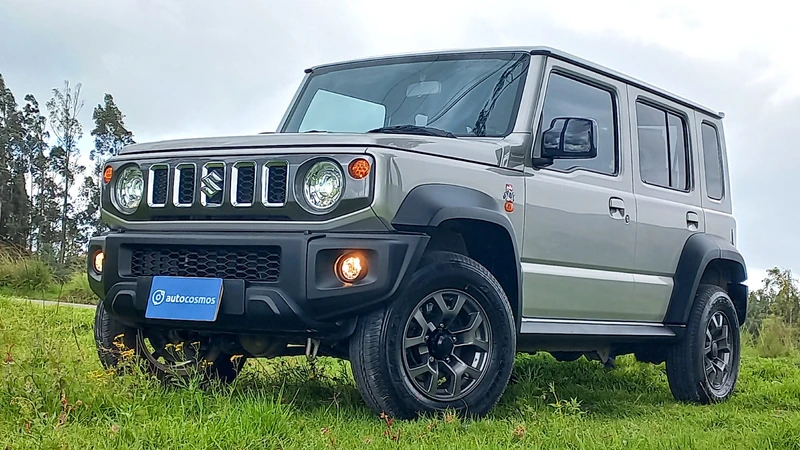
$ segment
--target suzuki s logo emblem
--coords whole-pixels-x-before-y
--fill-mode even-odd
[[[209,197],[212,197],[223,190],[222,183],[223,179],[217,171],[211,171],[201,179],[201,189],[204,194]]]

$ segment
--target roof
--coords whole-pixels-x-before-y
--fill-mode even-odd
[[[551,57],[571,63],[583,68],[626,83],[648,92],[659,95],[682,105],[708,114],[721,120],[723,114],[712,109],[627,75],[554,48],[542,46],[534,46],[532,47],[505,47],[458,49],[377,56],[352,60],[322,64],[309,68],[306,72],[312,72],[320,68],[326,68],[339,65],[382,60],[387,59],[426,56],[446,54],[488,53],[495,52],[517,52],[528,53],[532,55],[542,55]]]

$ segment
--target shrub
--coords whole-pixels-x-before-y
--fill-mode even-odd
[[[756,350],[759,356],[770,358],[788,356],[795,350],[796,346],[798,333],[796,329],[786,324],[779,318],[775,316],[771,316],[764,319],[756,342]]]
[[[92,304],[96,303],[97,298],[91,289],[85,272],[73,272],[64,286],[62,293],[62,298],[67,301],[77,303]]]
[[[45,291],[53,283],[53,272],[49,265],[43,261],[35,258],[15,258],[9,255],[2,255],[0,258],[0,286],[8,287],[21,293],[29,293]]]

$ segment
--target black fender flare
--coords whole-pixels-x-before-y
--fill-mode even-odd
[[[516,269],[517,297],[514,302],[515,306],[513,311],[517,329],[519,332],[522,315],[522,276],[519,250],[513,225],[498,200],[483,192],[468,187],[446,184],[425,184],[413,188],[406,196],[391,222],[393,227],[400,229],[407,227],[436,227],[448,220],[463,219],[481,221],[501,226],[507,232],[513,248]]]
[[[718,236],[698,233],[691,236],[684,245],[673,279],[673,289],[664,322],[669,325],[684,325],[688,322],[689,316],[697,291],[706,268],[714,261],[723,261],[735,268],[728,290],[737,307],[740,323],[744,323],[747,310],[747,286],[740,284],[747,279],[745,260],[739,251],[729,242]]]

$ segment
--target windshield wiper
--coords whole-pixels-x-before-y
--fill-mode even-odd
[[[413,125],[399,125],[397,126],[390,126],[373,129],[368,131],[368,133],[404,134],[411,134],[442,137],[457,138],[457,136],[450,132],[436,128]]]
[[[499,97],[507,87],[511,85],[521,74],[514,77],[512,72],[524,61],[524,57],[518,59],[515,63],[506,69],[501,75],[493,90],[491,97],[486,103],[483,108],[479,113],[473,132],[477,136],[485,136],[486,127],[486,123],[490,114],[494,108]]]

